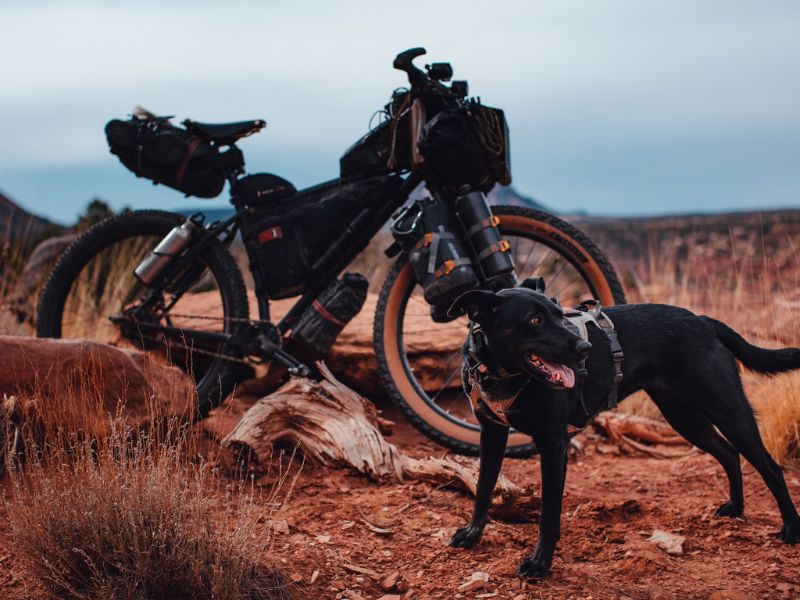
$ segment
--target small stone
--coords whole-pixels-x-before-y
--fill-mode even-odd
[[[381,584],[382,589],[389,591],[393,590],[396,587],[397,581],[400,575],[399,572],[396,571],[389,574],[382,579]]]
[[[657,529],[653,531],[653,534],[646,540],[650,542],[656,543],[660,549],[664,550],[667,554],[674,555],[679,555],[683,554],[683,550],[682,545],[685,541],[685,537],[673,534],[662,530]]]
[[[272,523],[273,529],[274,534],[290,534],[289,523],[285,520],[279,520]]]
[[[463,592],[467,592],[479,590],[484,588],[489,579],[489,574],[484,572],[476,571],[463,583],[458,587],[458,591]]]

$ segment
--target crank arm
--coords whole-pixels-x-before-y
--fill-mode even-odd
[[[287,368],[288,372],[293,375],[299,375],[305,377],[310,373],[309,368],[291,355],[265,336],[260,336],[259,343],[259,351],[265,360],[273,360]]]

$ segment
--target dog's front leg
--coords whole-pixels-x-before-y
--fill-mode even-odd
[[[563,491],[566,471],[567,451],[569,440],[564,426],[563,437],[550,432],[545,435],[547,439],[541,440],[541,435],[536,441],[540,452],[542,481],[542,505],[539,538],[533,553],[519,564],[517,574],[523,577],[543,578],[549,575],[554,551],[560,536],[560,521]]]
[[[476,544],[480,539],[487,521],[493,491],[499,475],[506,448],[509,430],[508,428],[488,420],[481,419],[480,454],[479,474],[474,507],[472,518],[467,525],[457,530],[449,542],[449,546],[469,548]]]

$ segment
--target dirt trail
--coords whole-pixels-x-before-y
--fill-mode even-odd
[[[610,447],[589,441],[584,455],[569,465],[564,504],[563,531],[550,580],[527,584],[513,576],[519,560],[532,550],[539,526],[535,523],[491,522],[481,543],[471,550],[449,548],[446,543],[454,529],[470,517],[471,499],[455,492],[417,483],[381,487],[344,472],[327,472],[306,468],[296,484],[285,518],[290,531],[275,538],[275,554],[286,559],[288,571],[301,579],[301,598],[347,598],[348,589],[367,599],[392,593],[381,586],[383,578],[399,572],[402,590],[413,590],[416,598],[710,598],[800,598],[800,548],[787,546],[773,538],[780,527],[779,513],[764,483],[748,464],[744,466],[746,507],[744,519],[713,519],[714,509],[727,498],[727,483],[721,468],[710,456],[694,452],[682,458],[669,460],[609,454]],[[413,455],[439,454],[442,450],[418,436],[409,426],[400,423],[391,440]],[[514,482],[539,489],[538,459],[506,460],[504,471]],[[686,537],[681,556],[671,556],[647,540],[656,528]],[[479,590],[459,593],[458,589],[475,571],[489,573],[489,581]],[[800,471],[785,472],[793,498],[800,501]],[[392,533],[376,533],[367,522]],[[308,584],[315,571],[320,571],[312,584]]]

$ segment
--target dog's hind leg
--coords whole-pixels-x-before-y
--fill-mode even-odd
[[[449,542],[449,546],[469,548],[476,544],[480,539],[487,521],[492,494],[499,475],[507,443],[509,429],[487,419],[481,421],[479,474],[473,514],[469,523],[456,531]]]
[[[695,408],[699,403],[688,404],[689,393],[680,394],[662,389],[648,390],[648,393],[671,426],[682,436],[699,449],[712,455],[721,465],[725,471],[729,481],[729,500],[717,508],[715,517],[739,517],[743,512],[744,503],[742,477],[739,452],[718,433],[709,418]]]
[[[706,403],[708,413],[714,423],[728,440],[760,474],[776,500],[783,520],[783,527],[778,537],[786,543],[793,544],[800,540],[800,517],[790,497],[782,470],[769,454],[763,444],[753,413],[737,375],[733,385],[722,385],[722,380],[717,387],[707,390],[710,402]]]

